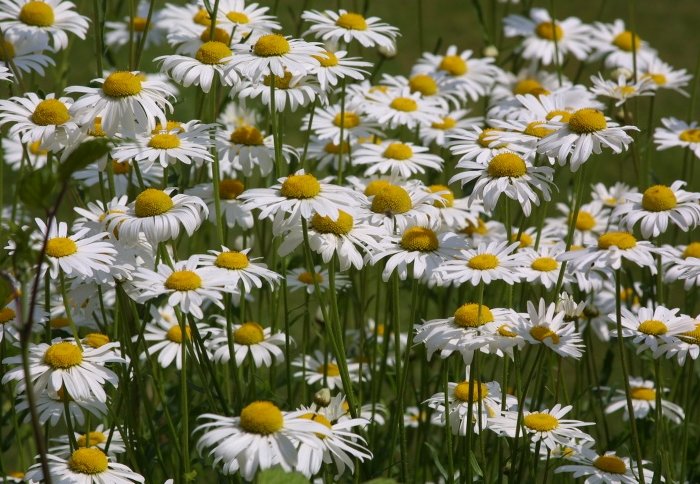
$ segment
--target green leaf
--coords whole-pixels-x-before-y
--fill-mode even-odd
[[[396,484],[399,482],[394,479],[390,478],[377,478],[369,481],[366,481],[362,484]]]
[[[470,454],[470,463],[473,471],[476,476],[481,477],[483,476],[483,473],[479,465],[475,455],[473,451],[471,451]]]
[[[2,271],[0,274],[0,307],[3,307],[11,301],[15,296],[16,292],[11,279],[8,273]]]
[[[20,200],[30,209],[46,211],[51,207],[55,197],[54,196],[57,186],[57,181],[55,175],[46,168],[41,170],[37,170],[30,173],[21,178],[18,191]]]
[[[303,475],[297,472],[287,472],[278,467],[275,467],[258,473],[256,481],[259,484],[308,484],[310,481]]]
[[[425,444],[428,448],[436,466],[438,470],[441,474],[444,479],[448,479],[448,473],[440,461],[439,454],[437,450],[434,446],[427,442]]]
[[[107,154],[110,150],[109,141],[105,139],[95,139],[83,143],[74,150],[63,163],[61,163],[58,170],[60,179],[65,181],[71,177],[73,173],[88,166],[90,164],[96,161]]]

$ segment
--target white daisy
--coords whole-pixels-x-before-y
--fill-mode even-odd
[[[31,92],[22,97],[15,96],[5,100],[0,100],[0,126],[10,123],[11,126],[8,133],[9,137],[17,137],[24,143],[40,142],[42,148],[51,146],[60,148],[67,142],[70,135],[79,128],[70,112],[72,102],[71,98],[63,97],[56,99],[55,94],[48,94],[45,99],[41,99],[37,94]]]
[[[425,98],[418,92],[411,92],[409,87],[370,91],[367,95],[367,102],[363,105],[363,109],[371,119],[375,120],[378,124],[391,129],[404,126],[412,130],[418,126],[430,125],[435,122],[441,122],[445,114],[444,105],[434,98]]]
[[[267,268],[266,264],[258,262],[261,258],[249,258],[248,255],[251,249],[246,249],[239,251],[232,250],[222,245],[221,251],[214,250],[210,250],[208,254],[199,256],[200,264],[203,267],[211,267],[216,269],[222,279],[226,281],[226,286],[232,288],[238,289],[239,283],[247,293],[250,293],[254,287],[260,289],[265,281],[272,289],[279,281],[281,276],[275,272]]]
[[[241,324],[234,324],[231,328],[231,337],[236,363],[239,367],[244,363],[247,356],[251,358],[256,368],[269,367],[276,363],[281,363],[285,357],[282,347],[286,345],[286,335],[281,332],[272,333],[272,329],[268,327],[263,328],[259,323],[249,321]],[[214,361],[225,363],[229,361],[231,356],[228,336],[226,328],[227,324],[226,318],[217,315],[214,320],[222,327],[212,328],[211,334],[206,343],[212,354]]]
[[[614,231],[604,233],[599,237],[596,245],[566,252],[559,256],[560,261],[569,261],[573,269],[585,271],[593,270],[601,272],[608,272],[621,268],[623,259],[627,260],[640,267],[648,267],[652,273],[656,272],[653,254],[661,251],[647,241],[638,241],[631,233]]]
[[[135,482],[141,483],[145,482],[145,478],[125,465],[114,462],[101,450],[95,447],[79,448],[73,451],[68,459],[50,454],[46,455],[51,476],[59,482],[93,484],[108,482],[124,484]],[[36,463],[27,471],[26,479],[30,482],[41,482],[43,478],[42,463]]]
[[[325,95],[316,82],[313,76],[304,74],[292,75],[290,71],[285,71],[284,76],[268,75],[264,76],[261,82],[246,83],[236,88],[237,95],[242,99],[255,98],[261,98],[263,105],[272,107],[271,100],[271,85],[274,81],[274,103],[276,111],[283,111],[287,108],[291,111],[296,111],[297,107],[309,105],[318,96],[321,100],[321,104],[325,103]]]
[[[246,176],[251,176],[254,168],[259,169],[261,175],[266,176],[273,170],[275,161],[274,139],[272,135],[266,136],[256,127],[243,122],[228,133],[217,129],[216,140],[216,146],[220,160],[222,171],[233,174],[239,172]],[[294,148],[288,145],[282,145],[282,159],[288,165],[291,158],[297,158],[298,154]]]
[[[482,128],[479,126],[472,126],[466,129],[457,129],[446,137],[448,140],[447,147],[449,147],[452,154],[460,157],[456,166],[461,167],[467,162],[474,161],[483,165],[487,163],[491,159],[506,149],[510,148],[509,144],[499,141],[502,131],[495,128]]]
[[[434,204],[439,210],[439,216],[442,222],[451,229],[457,231],[463,229],[470,224],[478,224],[479,214],[484,212],[483,207],[479,201],[470,202],[468,198],[456,198],[454,193],[447,185],[431,185],[427,188],[432,192],[440,196],[440,200],[437,200]]]
[[[336,146],[340,144],[340,138],[341,126],[343,133],[343,141],[351,144],[361,138],[369,138],[382,135],[377,123],[370,121],[363,113],[361,107],[350,104],[345,106],[344,113],[340,105],[336,104],[328,107],[317,107],[314,112],[314,116],[311,125],[311,129],[320,140],[331,140]],[[302,125],[308,126],[308,114],[302,121]]]
[[[97,448],[106,454],[113,458],[126,451],[125,444],[120,432],[116,428],[113,432],[109,429],[105,429],[104,424],[99,424],[92,430],[84,434],[78,432],[74,432],[74,438],[78,448]],[[59,457],[68,458],[71,454],[71,442],[68,435],[65,435],[51,440],[59,445],[52,447],[48,449],[49,453]],[[106,445],[109,439],[109,447],[107,450]]]
[[[35,170],[39,169],[46,165],[49,151],[41,148],[41,141],[35,141],[24,145],[19,139],[13,138],[2,138],[3,161],[14,171],[19,171],[21,167],[27,164]]]
[[[673,117],[663,118],[661,120],[664,127],[656,127],[654,134],[654,142],[657,146],[657,150],[662,151],[674,147],[686,148],[693,152],[696,157],[700,159],[700,129],[697,122],[686,123],[686,122]]]
[[[14,34],[6,33],[4,39],[0,39],[2,46],[0,50],[0,65],[10,69],[10,60],[16,69],[14,75],[21,76],[23,72],[27,74],[34,72],[44,77],[45,68],[56,65],[54,60],[43,52],[50,49],[46,40],[40,37],[24,36]]]
[[[301,369],[292,375],[297,379],[304,378],[306,384],[311,386],[318,382],[332,390],[336,388],[343,390],[343,384],[337,360],[333,357],[320,351],[316,350],[312,355],[300,355],[291,362],[292,366]],[[359,382],[361,378],[359,370],[359,363],[347,362],[349,376],[351,382]]]
[[[404,143],[397,140],[385,140],[381,144],[369,143],[363,144],[353,152],[352,165],[371,165],[364,170],[364,176],[369,177],[378,173],[383,175],[388,174],[394,177],[399,177],[407,179],[416,174],[424,174],[427,168],[440,172],[443,164],[443,159],[439,156],[430,153],[428,148],[409,143]]]
[[[465,249],[460,251],[459,255],[443,263],[437,270],[439,278],[446,283],[453,283],[458,285],[468,282],[473,286],[477,286],[482,282],[487,285],[496,280],[502,280],[511,285],[519,280],[518,269],[523,265],[524,261],[522,254],[514,251],[518,246],[518,242],[510,244],[505,241],[499,242],[482,243],[475,249]]]
[[[106,21],[104,25],[105,29],[104,40],[105,44],[113,48],[118,48],[128,44],[131,40],[132,30],[133,32],[133,40],[136,45],[140,45],[143,42],[144,49],[154,46],[160,45],[164,38],[164,31],[161,26],[163,25],[158,11],[153,12],[150,21],[148,21],[149,3],[147,0],[141,0],[138,4],[134,17],[128,16],[123,17],[123,21],[118,22],[112,21]]]
[[[677,358],[678,364],[683,367],[688,356],[693,360],[697,360],[700,355],[700,324],[699,319],[696,315],[694,329],[678,335],[680,341],[670,347],[666,353],[666,358]]]
[[[617,456],[615,452],[607,452],[601,455],[589,449],[580,449],[567,458],[574,463],[562,465],[556,468],[555,473],[572,473],[573,479],[586,477],[585,484],[637,484],[641,482],[636,465],[631,462],[629,458]],[[644,482],[654,482],[654,474],[652,470],[643,468]],[[642,465],[649,464],[645,460]]]
[[[36,408],[40,423],[44,425],[48,424],[53,427],[65,421],[64,415],[67,403],[70,418],[79,425],[84,425],[86,412],[92,414],[96,419],[100,420],[107,415],[108,409],[105,403],[93,398],[83,400],[74,398],[68,395],[63,386],[53,397],[49,392],[36,392],[35,399]],[[27,411],[25,422],[30,423],[31,417],[27,395],[23,394],[20,399],[15,408],[17,412],[22,412]]]
[[[610,98],[616,100],[615,106],[619,107],[630,99],[639,96],[650,96],[654,95],[654,83],[648,78],[641,78],[636,82],[629,80],[623,75],[619,75],[616,81],[612,80],[605,80],[600,73],[596,76],[591,76],[592,83],[591,92],[599,96]]]
[[[372,63],[361,61],[359,57],[347,57],[347,52],[342,50],[333,52],[328,50],[322,54],[314,57],[319,61],[320,65],[312,69],[311,74],[316,77],[322,90],[327,92],[333,87],[339,84],[341,79],[351,79],[356,81],[360,81],[364,79],[368,73],[362,67],[371,67]]]
[[[686,69],[674,70],[672,66],[664,62],[656,55],[649,52],[641,52],[638,61],[638,77],[653,81],[652,85],[654,89],[671,89],[687,97],[688,93],[682,89],[687,86],[692,79],[692,75],[688,74]]]
[[[318,284],[320,290],[325,291],[329,289],[329,285],[328,270],[315,265],[313,274],[304,268],[298,268],[287,271],[287,286],[290,291],[294,291],[298,289],[303,289],[309,294],[315,293],[315,285]],[[336,274],[335,284],[336,290],[341,291],[350,284],[348,276],[341,274]]]
[[[267,33],[274,30],[279,30],[281,27],[273,15],[265,15],[270,7],[261,6],[257,3],[246,4],[245,0],[220,0],[217,13],[217,24],[221,24],[226,30],[230,30],[234,29],[243,36],[247,36],[251,32]]]
[[[483,117],[467,117],[471,110],[458,109],[452,110],[438,122],[434,122],[429,125],[422,126],[419,134],[421,141],[424,145],[429,145],[432,143],[442,148],[448,146],[448,139],[455,140],[454,136],[459,132],[474,129],[483,123]],[[452,142],[450,147],[456,143]]]
[[[242,201],[238,200],[238,197],[245,189],[243,182],[237,179],[231,178],[222,178],[219,182],[219,197],[222,216],[227,226],[231,228],[238,226],[244,229],[249,229],[253,227],[254,223],[254,219],[251,211],[243,205]],[[207,205],[209,212],[209,220],[216,225],[215,194],[213,184],[210,182],[199,185],[197,185],[187,192],[187,194],[201,198]]]
[[[593,201],[597,201],[608,208],[615,208],[617,205],[626,201],[626,195],[629,193],[637,193],[637,187],[632,187],[622,182],[617,182],[609,187],[602,183],[596,183],[593,187],[591,194]]]
[[[634,377],[629,377],[630,393],[635,419],[643,419],[650,415],[655,415],[656,403],[656,389],[653,381]],[[623,417],[625,421],[629,420],[626,395],[624,390],[616,389],[609,403],[605,409],[605,414],[610,414],[622,409],[624,410]],[[683,409],[678,405],[661,398],[662,415],[677,424],[681,423],[685,416]],[[665,393],[669,392],[669,388],[665,388],[661,391]]]
[[[411,181],[400,184],[393,184],[385,180],[376,180],[368,185],[364,193],[368,195],[367,201],[362,203],[361,209],[368,214],[368,223],[375,225],[383,225],[389,234],[404,230],[410,225],[428,225],[439,219],[439,210],[436,204],[440,204],[442,198],[440,194],[433,193],[419,182]]]
[[[129,160],[119,161],[115,159],[111,159],[106,162],[111,164],[112,172],[114,183],[115,195],[122,196],[126,194],[130,187],[137,185],[138,181],[133,168],[134,160]],[[99,186],[100,183],[104,184],[107,178],[106,169],[106,165],[101,167],[99,161],[89,165],[83,169],[73,173],[72,178],[78,181],[87,187]],[[140,161],[139,167],[145,186],[151,186],[160,184],[163,179],[163,167],[159,164],[151,164],[150,168],[146,169],[148,162]]]
[[[361,14],[341,9],[336,12],[331,10],[320,11],[312,10],[303,12],[302,19],[310,23],[310,28],[303,35],[314,34],[316,38],[326,42],[338,43],[342,40],[346,45],[355,40],[364,47],[380,47],[389,48],[393,47],[395,38],[399,35],[399,29],[381,21],[379,17],[372,17],[366,18]]]
[[[695,321],[687,315],[678,315],[679,309],[669,309],[662,306],[656,306],[656,308],[642,307],[635,313],[623,306],[621,317],[622,327],[622,338],[632,338],[632,342],[637,346],[637,355],[648,349],[652,350],[652,355],[655,359],[664,354],[676,346],[682,334],[695,330]],[[615,322],[616,314],[610,314],[609,318]],[[613,337],[618,335],[614,332]]]
[[[208,41],[201,45],[193,57],[178,55],[167,55],[154,58],[154,62],[161,62],[161,71],[166,73],[174,80],[185,87],[193,85],[200,87],[204,93],[208,93],[216,79],[224,86],[232,86],[240,81],[237,71],[233,69],[228,69],[232,52],[228,45],[217,41]]]
[[[561,243],[552,245],[542,245],[537,251],[527,248],[522,251],[524,265],[520,268],[520,272],[523,282],[540,284],[549,290],[556,286],[561,268],[561,262],[556,259],[565,251],[565,245]],[[571,275],[565,273],[564,284],[572,280]]]
[[[590,60],[595,60],[604,57],[606,67],[612,69],[622,67],[632,70],[633,64],[633,57],[632,53],[636,51],[636,55],[646,52],[654,53],[647,43],[640,38],[638,34],[626,29],[624,21],[620,19],[616,19],[612,24],[608,24],[597,22],[592,26],[590,43],[596,51]]]

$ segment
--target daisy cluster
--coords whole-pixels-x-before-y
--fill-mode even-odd
[[[457,45],[422,54],[402,76],[380,72],[399,53],[400,30],[378,17],[344,9],[299,11],[297,26],[282,25],[273,8],[240,0],[99,5],[87,12],[67,0],[0,0],[0,72],[3,169],[14,184],[0,192],[1,278],[0,339],[3,431],[34,444],[0,451],[0,471],[27,482],[113,483],[214,481],[229,476],[251,482],[276,468],[323,481],[391,476],[401,482],[499,480],[506,471],[513,482],[534,482],[564,473],[587,482],[642,483],[700,478],[684,462],[689,452],[688,428],[700,341],[696,299],[700,276],[700,197],[692,170],[700,155],[700,129],[693,119],[654,118],[652,102],[665,91],[684,97],[693,76],[664,62],[650,44],[621,20],[587,24],[576,18],[554,19],[544,7],[501,16],[503,42],[513,47],[509,57],[488,45],[482,57]],[[47,92],[34,82],[67,62],[80,63],[69,49],[80,41],[96,46],[95,78]],[[602,161],[634,167],[635,180],[599,181]],[[681,179],[672,179],[664,151],[676,147],[686,154]],[[679,437],[682,456],[671,462],[666,444]],[[663,370],[671,368],[684,390],[668,387]],[[642,107],[650,109],[645,129],[635,119]]]

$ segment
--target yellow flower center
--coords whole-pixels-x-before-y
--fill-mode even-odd
[[[132,24],[133,26],[133,30],[136,32],[143,32],[146,30],[147,24],[147,19],[142,17],[134,17]]]
[[[560,26],[554,23],[550,22],[541,22],[536,26],[535,31],[536,35],[542,39],[551,40],[556,40],[558,41],[562,39],[564,33]]]
[[[314,280],[319,284],[323,282],[323,276],[319,273],[302,272],[297,279],[301,282],[308,285],[314,285]]]
[[[683,253],[683,258],[685,259],[690,257],[695,258],[700,258],[700,242],[691,242],[686,248]]]
[[[528,124],[522,133],[539,138],[542,138],[554,132],[553,130],[543,127],[543,122],[536,121]]]
[[[200,36],[200,40],[203,42],[214,41],[220,42],[226,45],[230,45],[231,39],[229,33],[225,30],[218,27],[214,29],[213,38],[212,36],[210,27],[205,29]]]
[[[19,14],[19,20],[27,25],[39,27],[48,27],[54,25],[55,17],[53,9],[50,4],[37,0],[33,0],[23,5]]]
[[[571,115],[568,121],[569,129],[575,133],[582,134],[591,133],[603,130],[607,128],[607,123],[604,114],[599,110],[592,108],[584,108],[578,110]]]
[[[656,185],[645,190],[642,200],[642,206],[645,210],[653,212],[660,212],[670,210],[677,206],[677,199],[673,191],[668,186],[662,185]]]
[[[466,74],[468,70],[468,66],[466,61],[459,56],[455,55],[448,55],[443,57],[439,65],[439,69],[446,72],[450,75],[455,76],[460,76]]]
[[[630,249],[636,246],[636,238],[628,232],[607,232],[599,237],[598,242],[598,248],[605,250],[609,249],[613,246],[615,246],[622,250]]]
[[[592,214],[589,212],[581,210],[578,214],[576,221],[576,229],[583,231],[589,231],[593,229],[596,225],[596,221]]]
[[[290,88],[290,84],[292,80],[292,75],[290,71],[285,71],[285,75],[282,77],[277,76],[273,74],[271,75],[266,75],[263,80],[264,85],[269,86],[274,79],[275,88],[285,90]]]
[[[489,307],[475,303],[468,303],[459,307],[454,314],[454,321],[456,325],[465,328],[474,328],[482,326],[484,324],[494,321],[494,317]]]
[[[163,132],[168,132],[175,131],[178,133],[184,133],[185,130],[181,122],[173,120],[167,120],[165,127],[159,122],[157,122],[154,128],[151,132],[151,134],[157,134]]]
[[[89,432],[89,439],[90,447],[94,447],[98,445],[107,441],[107,438],[104,433],[97,431]],[[79,447],[87,447],[87,443],[88,439],[86,435],[82,435],[78,437],[76,442]]]
[[[317,373],[324,374],[330,377],[336,377],[340,375],[340,371],[338,366],[333,363],[329,363],[325,365],[321,365],[316,369]]]
[[[226,252],[223,252],[218,255],[215,260],[214,265],[220,268],[231,270],[241,270],[247,268],[250,263],[247,255],[236,251],[230,251]]]
[[[625,51],[630,52],[638,50],[641,44],[641,40],[639,36],[629,31],[624,31],[616,36],[613,40],[612,43],[620,49]]]
[[[476,402],[483,399],[489,394],[487,385],[481,382],[474,380],[471,384],[472,391],[470,396],[470,381],[465,381],[461,382],[454,388],[454,397],[463,402]]]
[[[523,248],[531,246],[533,241],[531,236],[524,232],[520,235],[519,246],[519,248]],[[511,240],[513,240],[517,239],[517,232],[513,232],[511,236]]]
[[[192,291],[202,287],[202,279],[198,274],[190,270],[181,270],[179,271],[175,271],[166,279],[164,286],[168,289],[176,291]]]
[[[642,76],[642,77],[647,79],[651,79],[653,82],[659,86],[663,86],[667,83],[667,79],[665,75],[661,73],[647,73]]]
[[[98,348],[110,342],[110,340],[108,336],[104,334],[98,333],[89,333],[85,338],[85,343],[89,346],[93,348]]]
[[[452,207],[454,204],[455,197],[453,192],[445,185],[432,185],[427,188],[433,193],[440,193],[441,199],[434,202],[434,206],[439,208]]]
[[[300,416],[299,418],[311,420],[315,422],[319,423],[332,430],[332,425],[330,421],[324,416],[319,414],[309,413]],[[326,437],[324,434],[315,433],[316,436],[322,439]],[[347,402],[343,402],[344,405]],[[348,409],[349,411],[349,406]]]
[[[403,112],[413,112],[417,110],[418,106],[415,100],[411,98],[405,97],[397,97],[390,103],[390,107],[395,110]]]
[[[559,344],[560,339],[558,335],[554,332],[546,325],[538,325],[531,328],[529,332],[532,337],[536,340],[542,342],[549,338],[553,344]]]
[[[516,178],[521,177],[527,173],[527,168],[524,159],[515,153],[502,153],[492,158],[488,165],[487,170],[488,175],[492,177],[509,177]]]
[[[101,474],[108,469],[108,459],[105,453],[101,450],[95,447],[91,447],[89,448],[82,448],[76,449],[68,460],[68,468],[75,473],[91,475]]]
[[[335,21],[336,26],[349,30],[357,30],[362,31],[367,30],[367,24],[365,19],[361,14],[348,12],[340,15],[336,22]]]
[[[338,127],[342,127],[346,129],[351,129],[359,126],[361,121],[359,116],[355,113],[350,111],[346,111],[341,117],[341,113],[336,114],[333,120],[333,124]]]
[[[552,271],[558,268],[558,262],[554,258],[550,257],[539,257],[534,260],[531,264],[531,269],[542,272],[547,272]]]
[[[166,334],[166,338],[172,342],[179,344],[182,344],[183,339],[183,335],[181,327],[177,323],[169,328]],[[185,331],[185,336],[188,341],[191,337],[191,328],[188,326],[186,326]]]
[[[12,471],[8,473],[9,478],[10,477],[12,477],[14,478],[23,480],[25,476],[25,473],[20,471]]]
[[[264,340],[264,332],[262,327],[257,322],[246,322],[234,331],[233,337],[236,344],[249,346],[260,343]]]
[[[593,462],[593,466],[600,470],[604,472],[615,474],[625,474],[627,471],[627,467],[624,461],[620,458],[616,456],[610,455],[597,457]]]
[[[167,133],[161,133],[152,136],[148,144],[149,147],[162,150],[175,149],[180,147],[181,141],[179,137],[175,134]]]
[[[216,41],[208,41],[201,45],[195,54],[195,58],[201,63],[211,65],[220,64],[223,59],[231,57],[232,53],[231,49],[224,43]]]
[[[497,331],[500,336],[513,338],[517,336],[517,333],[514,332],[510,330],[510,328],[506,325],[501,325],[498,329]]]
[[[438,91],[438,86],[436,81],[430,75],[424,74],[418,74],[410,78],[409,85],[411,92],[418,92],[425,96],[430,96],[435,95]]]
[[[651,388],[643,387],[632,387],[630,390],[632,400],[633,399],[650,401],[654,401],[656,397],[656,393],[655,389]]]
[[[632,95],[636,92],[636,88],[633,86],[626,85],[622,86],[619,86],[614,89],[620,94],[624,96],[627,96]]]
[[[206,26],[211,26],[211,19],[209,14],[206,9],[202,8],[193,16],[193,22],[199,25]]]
[[[171,197],[166,193],[164,191],[152,188],[148,188],[142,192],[136,197],[134,210],[137,217],[141,218],[157,216],[167,212],[173,208],[174,204]]]
[[[44,355],[44,362],[54,369],[67,369],[81,364],[83,359],[81,349],[75,344],[68,342],[60,342],[52,345],[47,349]]]
[[[679,135],[679,140],[690,143],[700,143],[700,129],[694,128],[695,129],[690,129],[682,131]]]
[[[11,321],[16,317],[16,313],[12,308],[6,307],[1,309],[0,310],[0,325],[5,324]]]
[[[695,329],[681,334],[679,336],[680,339],[689,344],[693,344],[697,345],[700,344],[700,324],[696,324]]]
[[[444,130],[448,130],[453,128],[456,126],[457,122],[455,119],[449,116],[445,116],[441,122],[435,122],[431,123],[431,127],[434,129]]]
[[[56,238],[49,239],[46,244],[46,254],[51,257],[57,258],[69,256],[75,254],[78,250],[77,244],[72,239],[65,237],[54,237]]]
[[[102,125],[102,118],[98,116],[94,120],[92,128],[88,130],[88,134],[91,136],[96,137],[105,137],[107,133],[103,130]]]
[[[654,336],[659,336],[663,335],[667,333],[668,329],[667,325],[663,322],[658,320],[646,320],[639,325],[638,330],[643,333]]]
[[[267,34],[260,37],[254,45],[253,50],[256,56],[263,57],[281,56],[290,52],[290,44],[284,36],[277,34]]]
[[[436,251],[439,247],[438,239],[434,231],[428,228],[422,227],[412,227],[405,230],[400,241],[400,244],[402,248],[408,251],[412,251],[429,252]]]
[[[224,179],[220,181],[219,188],[219,192],[221,199],[228,200],[233,200],[237,198],[245,189],[244,184],[240,181],[236,179]]]
[[[70,325],[70,321],[68,318],[64,317],[56,317],[50,319],[49,324],[52,329],[59,329],[64,328]]]
[[[41,126],[56,125],[60,125],[70,120],[70,115],[68,109],[64,103],[56,99],[47,99],[40,102],[36,107],[31,117],[33,123]]]
[[[14,45],[10,42],[4,39],[0,39],[0,61],[6,62],[12,59],[14,59],[15,55],[15,50]]]
[[[554,110],[547,113],[546,119],[549,121],[555,118],[555,117],[559,117],[559,120],[563,123],[567,123],[570,121],[572,114],[571,112],[563,110]]]
[[[249,17],[244,13],[235,11],[231,11],[226,14],[227,19],[234,23],[239,24],[248,24],[250,21]]]
[[[339,210],[339,216],[337,220],[334,220],[330,217],[316,214],[312,217],[311,224],[312,228],[318,232],[324,234],[346,235],[351,231],[354,225],[354,220],[352,216],[345,211]]]
[[[264,139],[262,133],[254,126],[245,125],[237,128],[230,134],[230,140],[232,143],[249,146],[259,146],[263,145]]]
[[[324,147],[324,151],[327,153],[334,154],[336,155],[341,153],[345,154],[350,152],[350,147],[349,142],[344,141],[340,144],[336,144],[331,142],[327,143]]]
[[[477,141],[481,147],[486,148],[502,148],[506,147],[506,144],[500,144],[493,146],[490,145],[496,140],[492,139],[495,133],[503,132],[501,130],[493,128],[486,128],[478,135]]]
[[[313,55],[312,57],[318,61],[322,67],[333,67],[338,65],[339,61],[333,52],[329,51],[325,51],[322,55]]]
[[[559,427],[559,423],[558,419],[547,413],[532,413],[523,417],[523,424],[530,429],[539,432],[548,432],[556,429]]]
[[[513,88],[513,93],[521,95],[529,94],[533,94],[534,92],[538,92],[544,89],[541,83],[535,79],[531,78],[527,78],[516,82],[515,86]]]
[[[107,96],[117,98],[132,96],[134,96],[140,93],[142,89],[142,78],[139,76],[127,71],[119,71],[111,74],[106,78],[102,86],[102,90]]]
[[[111,163],[113,174],[118,175],[127,175],[130,171],[131,167],[128,161],[123,161],[123,162],[116,160],[111,160]]]
[[[392,159],[401,161],[409,159],[413,156],[413,152],[412,147],[408,145],[400,142],[396,142],[388,145],[383,154],[384,158]]]
[[[279,408],[272,403],[267,401],[256,401],[243,408],[240,417],[240,425],[246,432],[264,435],[269,435],[275,433],[284,427],[284,418],[282,413]]]
[[[497,268],[499,264],[499,259],[493,254],[486,253],[484,254],[479,254],[471,257],[467,264],[468,267],[475,270],[489,270]]]
[[[320,183],[318,181],[312,174],[302,174],[300,175],[291,175],[286,178],[281,187],[280,191],[281,195],[287,198],[300,199],[308,199],[317,196],[321,191]]]
[[[367,184],[363,193],[367,196],[373,196],[377,194],[380,190],[386,187],[391,185],[389,181],[383,180],[374,180]]]
[[[371,206],[371,210],[376,213],[393,214],[401,214],[409,211],[413,207],[411,198],[407,191],[401,187],[394,185],[388,185],[381,188],[373,198]]]

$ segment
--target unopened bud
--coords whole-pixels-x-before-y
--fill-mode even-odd
[[[482,54],[484,57],[497,58],[499,54],[499,51],[497,47],[493,45],[489,45],[483,48]]]
[[[611,72],[611,74],[612,78],[616,80],[622,77],[627,80],[632,79],[633,75],[632,71],[624,67],[619,67],[615,69]]]
[[[315,404],[320,407],[326,407],[330,404],[331,400],[331,394],[329,388],[323,388],[315,393],[313,399]]]
[[[396,56],[397,54],[397,47],[395,42],[392,42],[390,46],[387,46],[381,45],[378,47],[378,51],[383,57],[388,58],[392,58]]]

